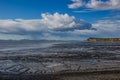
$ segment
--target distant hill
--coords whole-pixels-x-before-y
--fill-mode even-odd
[[[87,41],[92,42],[102,42],[100,41],[104,42],[102,41],[106,42],[104,41],[109,42],[120,42],[120,38],[88,38]]]

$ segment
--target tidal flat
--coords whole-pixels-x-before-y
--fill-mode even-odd
[[[120,80],[120,42],[97,42],[77,41],[54,41],[42,40],[38,41],[30,40],[22,40],[18,41],[6,40],[1,40],[0,43],[0,80]]]

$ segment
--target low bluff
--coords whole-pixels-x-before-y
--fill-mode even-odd
[[[120,38],[88,38],[87,41],[90,42],[120,42]]]

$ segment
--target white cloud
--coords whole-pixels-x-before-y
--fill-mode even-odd
[[[112,32],[117,33],[115,32],[120,31],[120,20],[102,20],[98,21],[98,22],[93,24],[93,27],[101,31],[110,32]]]
[[[90,24],[87,23],[79,20],[75,20],[77,19],[73,16],[69,16],[68,14],[62,14],[56,13],[52,15],[53,14],[45,14],[47,13],[41,15],[42,17],[42,19],[35,19],[29,20],[19,19],[11,20],[13,19],[5,20],[0,20],[0,33],[18,33],[18,34],[22,32],[31,32],[36,31],[38,32],[50,30],[64,31],[69,30],[80,29],[84,29],[88,28],[87,29],[91,27]]]
[[[29,20],[19,19],[11,20],[13,19],[4,20],[0,20],[0,39],[33,39],[57,39],[55,40],[64,39],[81,39],[91,37],[120,37],[120,20],[101,20],[95,23],[91,24],[87,23],[84,21],[78,20],[73,16],[71,16],[67,14],[61,14],[57,13],[53,14],[48,14],[44,13],[46,14],[42,14],[42,18],[40,19],[33,19]]]
[[[67,14],[62,14],[56,13],[52,14],[46,13],[41,14],[42,18],[40,19],[33,19],[29,20],[21,19],[16,19],[0,20],[0,34],[3,34],[12,38],[11,35],[15,35],[15,36],[17,35],[22,36],[20,35],[25,36],[25,35],[30,38],[30,37],[35,39],[42,38],[40,37],[45,38],[47,37],[45,36],[49,37],[51,36],[53,38],[58,36],[59,39],[59,36],[63,35],[63,32],[67,32],[76,30],[80,30],[91,29],[91,24],[87,23],[84,21],[78,20],[73,16],[71,16]],[[61,36],[60,38],[62,38]],[[60,33],[57,33],[58,32]],[[46,34],[48,35],[45,35]]]
[[[95,36],[100,37],[120,37],[120,20],[101,20],[97,22],[93,24],[92,23],[92,27],[96,29],[95,33],[94,33]],[[90,32],[92,33],[94,32]],[[93,35],[93,34],[92,34],[92,35]]]
[[[107,1],[97,0],[90,0],[92,1],[87,4],[86,3],[86,7],[93,9],[100,10],[107,10],[116,9],[120,9],[120,0],[111,0]]]
[[[54,13],[56,14],[51,15],[53,14],[42,14],[41,17],[42,15],[41,24],[44,24],[42,25],[46,26],[50,29],[62,29],[71,28],[75,26],[76,25],[75,18],[74,16],[69,16],[68,14],[64,14]]]
[[[79,38],[85,39],[91,37],[120,37],[120,20],[113,20],[115,21],[109,20],[101,20],[97,22],[93,24],[92,23],[92,28],[93,28],[95,29],[90,29],[80,30],[76,30],[68,32],[70,34],[77,36]]]
[[[43,29],[42,25],[41,27],[39,26],[40,22],[41,21],[36,19],[32,20],[28,20],[20,19],[16,19],[14,20],[10,19],[8,20],[0,20],[0,33],[13,33],[17,32],[15,33],[22,31],[35,31]]]
[[[78,8],[83,7],[83,6],[90,9],[97,10],[120,10],[120,0],[106,0],[108,1],[102,0],[90,0],[89,2],[85,2],[85,0],[79,0],[81,1],[81,5],[75,7],[75,6],[73,5],[78,3],[79,5],[79,2],[74,2],[74,0],[72,5],[71,3],[68,7],[70,8],[73,9],[73,7],[69,7],[70,6],[74,6],[74,8]]]
[[[68,5],[69,8],[74,9],[78,8],[79,7],[83,6],[83,4],[84,4],[82,0],[72,0],[73,4]]]

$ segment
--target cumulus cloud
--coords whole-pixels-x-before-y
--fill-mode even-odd
[[[47,27],[52,30],[61,31],[66,31],[78,29],[90,29],[91,28],[91,24],[88,23],[80,20],[78,20],[73,16],[69,16],[68,14],[64,14],[54,13],[56,14],[51,15],[53,14],[42,14],[41,24]]]
[[[87,22],[76,19],[74,16],[71,16],[67,14],[62,14],[56,13],[52,14],[46,13],[41,14],[42,18],[40,19],[33,19],[29,20],[21,19],[16,19],[0,20],[0,34],[13,35],[20,35],[18,36],[22,35],[31,36],[31,38],[37,39],[38,37],[42,38],[40,37],[44,38],[43,37],[45,38],[45,36],[52,36],[50,35],[54,36],[54,37],[59,35],[59,36],[63,37],[61,36],[62,34],[62,33],[76,30],[80,30],[91,29],[91,24],[87,23]],[[60,33],[57,33],[58,32]]]
[[[75,21],[75,17],[73,16],[69,16],[68,14],[64,14],[54,13],[56,14],[51,15],[53,14],[42,14],[41,17],[42,15],[41,24],[44,24],[42,25],[46,26],[50,29],[57,30],[65,29],[74,27],[76,25]]]
[[[75,34],[86,37],[120,37],[120,20],[113,20],[115,21],[109,20],[100,20],[97,22],[92,24],[92,28],[94,28],[94,30],[77,30],[73,32]]]
[[[84,5],[83,1],[81,0],[72,0],[73,4],[68,5],[69,8],[74,9],[78,8]]]
[[[41,14],[42,18],[40,19],[33,19],[29,20],[21,19],[16,19],[0,20],[0,39],[54,39],[58,40],[63,39],[84,39],[90,37],[120,37],[120,20],[100,20],[97,22],[92,24],[85,22],[86,21],[76,19],[74,16],[71,16],[67,14],[62,14],[56,13],[52,14],[46,13]]]
[[[79,40],[83,39],[83,40],[90,37],[111,37],[109,38],[114,37],[120,37],[120,20],[100,20],[96,22],[92,24],[92,25],[91,29],[77,29],[73,31],[61,32],[56,32],[54,31],[49,33],[53,35],[51,36],[55,35],[53,36],[58,36],[59,34],[59,40],[61,37],[61,39],[65,38],[63,39],[81,39]]]
[[[52,15],[53,14],[45,14],[47,13],[41,15],[42,17],[42,19],[35,19],[29,20],[19,19],[11,20],[13,19],[5,20],[0,20],[0,33],[20,33],[22,31],[27,32],[31,32],[38,31],[36,32],[43,31],[51,30],[60,31],[66,31],[78,29],[90,29],[91,27],[91,25],[90,24],[83,21],[77,20],[74,16],[70,16],[67,14],[62,14],[56,13]]]
[[[21,34],[19,33],[23,34],[21,33],[26,32],[35,31],[41,30],[45,27],[40,26],[42,27],[39,27],[40,21],[38,20],[28,20],[20,19],[16,19],[14,20],[11,19],[7,20],[0,20],[0,33],[7,33],[5,34],[10,33],[16,33]]]
[[[111,31],[119,30],[120,28],[120,20],[102,20],[98,21],[98,22],[93,24],[93,27],[99,29]]]
[[[84,1],[86,0],[77,0],[77,2],[73,1],[73,3],[68,5],[68,7],[72,9],[77,8],[84,7],[95,10],[120,10],[120,0],[105,0],[107,1],[103,0],[91,0],[87,2]],[[77,6],[74,4],[78,4],[80,3],[82,4]],[[70,7],[71,6],[73,7]]]
[[[116,9],[120,9],[120,0],[110,0],[106,1],[98,0],[90,0],[92,1],[87,4],[86,3],[86,7],[98,10],[107,10]]]

